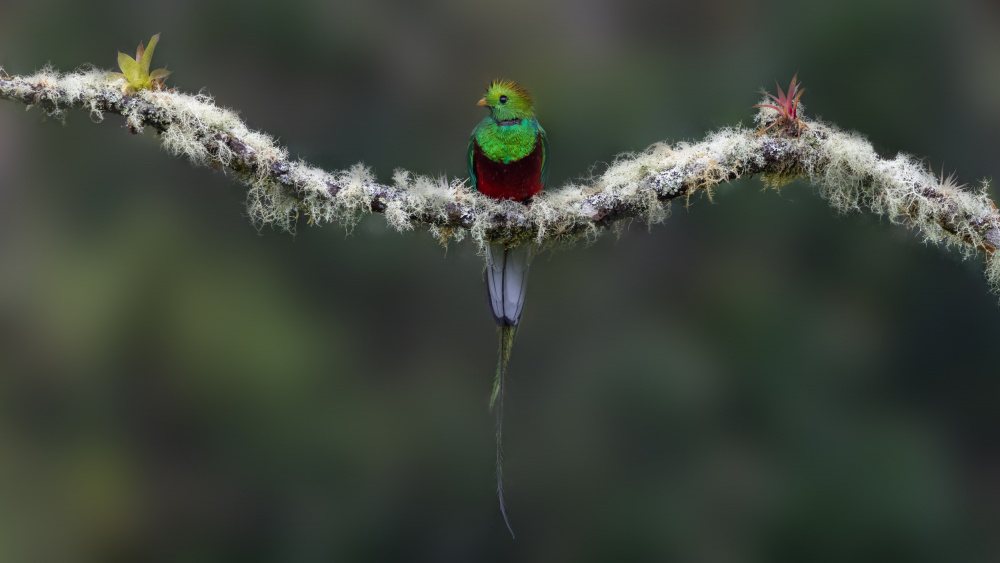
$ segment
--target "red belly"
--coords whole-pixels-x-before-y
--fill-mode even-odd
[[[496,199],[509,199],[517,201],[525,201],[542,190],[541,174],[543,155],[541,139],[536,139],[535,149],[528,156],[506,164],[495,162],[486,157],[477,143],[475,144],[473,159],[477,190],[487,196]]]

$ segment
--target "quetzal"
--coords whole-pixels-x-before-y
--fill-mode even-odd
[[[548,169],[548,142],[546,133],[535,118],[532,97],[528,91],[512,81],[495,80],[477,105],[489,108],[490,112],[473,130],[468,147],[468,166],[473,188],[490,198],[511,200],[526,203],[546,186]],[[526,284],[532,251],[529,245],[512,246],[496,243],[487,246],[485,275],[490,307],[499,332],[499,349],[494,384],[490,400],[490,408],[496,407],[496,464],[497,492],[504,521],[513,536],[504,501],[501,440],[504,382],[512,346],[524,303]]]

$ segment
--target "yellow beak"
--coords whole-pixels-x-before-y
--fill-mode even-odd
[[[484,97],[477,102],[477,106],[481,106],[485,107],[489,105]]]

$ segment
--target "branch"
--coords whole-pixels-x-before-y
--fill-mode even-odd
[[[620,156],[604,173],[590,179],[586,185],[573,184],[537,195],[529,205],[490,199],[467,188],[464,181],[433,179],[397,169],[392,186],[377,183],[371,170],[361,164],[332,173],[291,158],[268,134],[250,130],[234,111],[216,106],[211,97],[170,91],[143,91],[127,95],[121,92],[122,80],[95,68],[64,74],[45,69],[31,76],[0,76],[0,98],[42,108],[48,115],[63,119],[66,109],[85,109],[98,121],[107,113],[124,115],[129,131],[138,135],[147,126],[155,129],[166,151],[190,159],[194,164],[232,171],[249,186],[248,213],[258,228],[270,223],[292,231],[301,215],[311,224],[340,220],[350,228],[364,213],[383,212],[388,223],[402,232],[423,224],[444,243],[470,236],[480,245],[492,240],[529,241],[542,245],[593,238],[625,219],[639,218],[652,225],[667,218],[670,201],[692,195],[737,178],[759,174],[767,186],[778,188],[798,178],[807,178],[838,211],[851,212],[866,207],[896,223],[916,228],[927,241],[958,246],[967,256],[982,251],[987,259],[986,274],[994,290],[1000,289],[1000,213],[986,194],[986,182],[974,193],[946,178],[934,176],[919,160],[902,153],[891,159],[881,158],[863,137],[820,122],[808,122],[800,137],[790,137],[775,126],[767,136],[743,127],[725,128],[696,143],[655,144],[644,152]],[[755,118],[761,127],[775,123],[776,111],[763,107]]]

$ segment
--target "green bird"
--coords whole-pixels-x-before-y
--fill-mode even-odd
[[[489,108],[490,113],[473,130],[468,147],[468,166],[473,188],[490,198],[514,200],[525,204],[546,186],[548,173],[548,141],[546,133],[534,116],[533,99],[528,91],[516,83],[508,80],[495,80],[477,105]],[[498,358],[490,404],[491,410],[496,405],[496,467],[497,491],[501,512],[508,530],[514,536],[505,507],[502,465],[502,417],[504,384],[512,347],[523,307],[532,250],[529,245],[513,246],[493,244],[487,246],[485,277],[490,307],[499,332]]]

